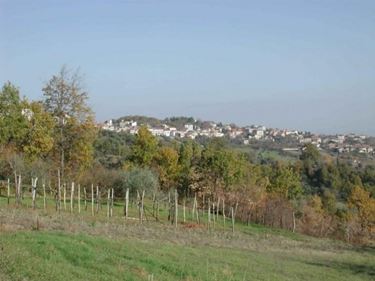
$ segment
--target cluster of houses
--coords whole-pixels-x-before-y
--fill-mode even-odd
[[[366,143],[366,136],[360,136],[353,134],[347,135],[340,135],[333,137],[328,137],[324,138],[322,146],[324,149],[331,150],[341,153],[348,152],[356,152],[366,154],[375,154],[374,147]]]
[[[255,141],[267,141],[285,144],[284,150],[298,150],[306,144],[312,144],[319,148],[339,153],[350,152],[355,152],[367,154],[375,154],[374,147],[370,145],[366,144],[366,136],[359,136],[354,134],[344,135],[322,135],[312,134],[308,132],[294,130],[267,128],[264,126],[255,125],[240,127],[233,125],[224,125],[220,123],[210,122],[197,122],[184,124],[178,128],[169,124],[161,122],[160,124],[152,126],[148,124],[138,124],[138,122],[133,120],[124,119],[122,120],[109,120],[104,122],[101,129],[118,132],[126,132],[132,134],[136,134],[141,125],[146,125],[151,133],[155,136],[162,136],[170,138],[187,138],[194,139],[200,136],[211,138],[216,137],[216,138],[225,137],[238,140],[246,145],[250,144]]]
[[[162,124],[158,126],[151,126],[147,124],[139,124],[135,121],[132,120],[128,121],[122,120],[117,124],[114,123],[112,119],[104,122],[102,129],[107,130],[119,132],[127,132],[131,134],[137,134],[140,125],[146,125],[151,133],[155,136],[161,136],[175,138],[189,138],[194,139],[199,136],[214,137],[224,137],[223,129],[216,126],[216,124],[212,122],[212,126],[208,128],[201,128],[196,125],[192,124],[186,124],[181,128],[177,128],[166,124]]]

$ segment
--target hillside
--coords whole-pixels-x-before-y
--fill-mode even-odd
[[[59,215],[51,206],[46,211],[40,210],[31,211],[26,204],[21,208],[7,207],[4,200],[0,201],[0,279],[5,281],[10,280],[101,280],[278,280],[373,280],[375,273],[375,252],[373,248],[356,247],[337,241],[313,238],[281,230],[252,225],[236,224],[236,230],[233,235],[229,226],[226,230],[218,226],[210,231],[203,225],[189,224],[179,224],[177,230],[166,221],[165,212],[160,222],[149,220],[140,225],[136,219],[125,220],[120,214],[122,207],[116,203],[113,218],[107,219],[105,213],[105,208],[95,217],[91,217],[90,211],[83,211],[79,215],[75,209],[74,214],[64,211]]]

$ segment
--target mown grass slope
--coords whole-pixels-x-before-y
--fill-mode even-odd
[[[195,226],[180,224],[177,229],[165,222],[150,221],[139,224],[137,220],[124,220],[120,215],[109,219],[104,214],[93,217],[87,212],[70,214],[66,211],[59,214],[52,210],[37,210],[33,211],[26,207],[7,206],[3,204],[0,208],[0,280],[33,280],[37,281],[52,280],[229,280],[273,280],[277,281],[290,280],[341,280],[375,280],[375,250],[370,247],[356,247],[337,241],[309,237],[282,230],[267,228],[255,225],[237,225],[234,235],[229,229],[218,228],[209,230],[206,226]]]
[[[345,251],[339,252],[321,250],[317,253],[313,250],[304,252],[297,252],[281,250],[265,251],[256,251],[236,249],[223,247],[178,245],[173,243],[157,241],[146,241],[134,239],[111,239],[81,234],[67,234],[55,232],[35,232],[29,231],[2,235],[0,239],[2,255],[0,263],[2,274],[13,280],[147,280],[153,276],[154,280],[329,280],[371,280],[375,277],[373,256],[366,253]]]

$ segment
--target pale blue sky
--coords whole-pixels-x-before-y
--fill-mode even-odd
[[[99,121],[131,114],[142,114],[159,117],[184,115],[213,120],[243,124],[262,124],[273,127],[302,129],[327,133],[355,132],[375,135],[375,1],[353,0],[245,1],[196,0],[82,1],[32,1],[0,0],[0,83],[10,80],[21,88],[22,94],[34,99],[40,98],[42,85],[65,63],[72,68],[79,67],[84,74],[92,105]]]

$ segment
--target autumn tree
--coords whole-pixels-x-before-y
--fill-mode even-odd
[[[177,179],[179,171],[179,166],[178,164],[179,156],[177,152],[174,148],[170,147],[161,147],[158,152],[156,158],[157,169],[159,174],[159,181],[162,189],[167,191],[172,188],[176,187]]]
[[[54,156],[59,166],[63,178],[66,170],[78,173],[92,162],[93,148],[93,143],[96,132],[93,113],[88,105],[88,93],[83,89],[82,82],[82,78],[77,70],[73,73],[63,66],[58,74],[52,76],[43,89],[44,101],[44,107],[55,119],[56,125],[55,127]]]
[[[178,186],[179,192],[185,196],[189,194],[191,188],[194,184],[194,179],[195,171],[200,160],[201,154],[201,150],[199,145],[195,142],[191,140],[187,140],[180,145],[178,163],[179,167]]]
[[[139,127],[139,129],[137,134],[133,145],[131,148],[131,153],[130,160],[135,164],[141,167],[150,167],[157,153],[158,149],[158,141],[151,133],[146,126]]]
[[[31,102],[29,103],[25,101],[24,103],[24,111],[27,115],[27,129],[25,137],[22,144],[22,149],[25,154],[26,158],[31,161],[34,161],[38,159],[45,159],[50,151],[52,150],[54,141],[53,136],[53,130],[55,125],[54,120],[50,114],[44,110],[43,105],[38,102]]]
[[[351,212],[350,216],[352,220],[358,220],[360,227],[361,232],[366,235],[375,235],[375,199],[371,197],[369,192],[358,186],[356,186],[352,191],[348,201],[348,205]]]

